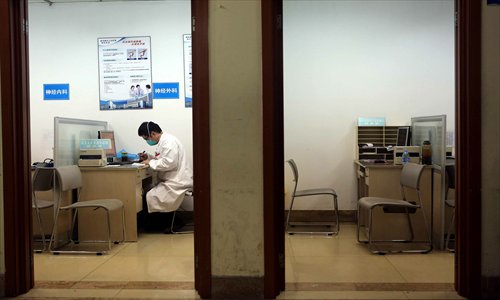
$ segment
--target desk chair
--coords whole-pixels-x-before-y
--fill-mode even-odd
[[[426,243],[428,246],[424,249],[415,250],[411,249],[407,250],[401,250],[401,252],[419,252],[426,253],[432,251],[432,244],[425,214],[422,208],[422,203],[420,197],[420,179],[425,165],[410,163],[406,163],[401,172],[400,180],[402,199],[393,199],[377,197],[363,197],[358,202],[357,225],[357,240],[361,243],[367,243],[370,251],[373,253],[380,253],[393,252],[389,250],[373,250],[374,243]],[[386,210],[391,210],[392,213],[398,213],[405,214],[410,233],[410,240],[373,240],[373,210],[378,207],[382,207]],[[424,221],[427,238],[427,241],[414,241],[414,232],[410,217],[410,214],[415,213],[417,209],[421,210]],[[417,193],[417,202],[410,202],[406,199],[405,188],[415,189]],[[360,240],[359,232],[361,227],[367,229],[368,240]],[[368,214],[368,224],[364,224],[365,218],[364,214]]]
[[[456,238],[450,239],[451,233],[454,228],[455,214],[455,199],[449,199],[448,195],[449,193],[449,189],[455,189],[455,166],[446,166],[445,171],[445,180],[446,184],[445,197],[445,205],[451,208],[452,212],[452,217],[447,230],[446,235],[446,239],[445,244],[446,250],[451,251],[449,252],[454,252],[455,250],[454,248],[450,248],[449,245],[450,240],[455,241]]]
[[[339,230],[339,221],[338,202],[337,195],[336,191],[330,188],[321,188],[302,190],[297,190],[299,175],[297,166],[293,159],[291,159],[286,161],[292,170],[293,175],[294,187],[291,201],[289,209],[286,220],[285,230],[291,235],[296,234],[324,234],[329,235],[338,234]],[[336,230],[322,231],[289,231],[289,227],[292,227],[297,225],[306,226],[325,226],[331,230],[332,224],[318,223],[307,222],[305,223],[291,223],[290,218],[295,198],[313,196],[317,195],[327,195],[332,196],[334,213],[335,213],[336,223]]]
[[[188,224],[185,226],[192,226],[193,230],[182,230],[176,231],[174,227],[174,223],[177,212],[178,211],[193,211],[193,192],[191,191],[187,191],[184,197],[184,199],[178,209],[174,211],[171,224],[170,231],[171,233],[176,234],[183,234],[192,233],[194,232],[194,224]]]
[[[78,166],[74,165],[57,167],[56,170],[59,186],[59,194],[53,232],[49,247],[54,254],[65,253],[94,253],[98,255],[102,255],[111,249],[111,233],[110,212],[121,210],[122,220],[122,235],[123,239],[120,242],[125,241],[125,215],[123,202],[118,199],[101,199],[85,201],[79,201],[82,187],[82,177]],[[78,210],[83,208],[89,208],[95,210],[102,208],[106,211],[108,240],[106,241],[94,241],[97,242],[108,242],[108,250],[82,250],[65,249],[52,249],[52,244],[54,241],[56,228],[60,213],[63,210],[74,211],[70,232],[70,243],[76,245],[81,242],[72,238],[76,220],[78,214]],[[76,202],[66,206],[60,206],[63,192],[72,191],[76,189]],[[115,244],[119,243],[118,241],[114,241]]]
[[[39,253],[47,250],[47,244],[45,236],[46,231],[45,231],[41,217],[40,210],[50,208],[54,206],[54,202],[50,201],[42,200],[37,198],[37,192],[48,191],[53,189],[54,185],[54,168],[37,167],[33,176],[32,183],[32,207],[35,211],[37,223],[40,231],[43,249],[34,249],[35,252]]]

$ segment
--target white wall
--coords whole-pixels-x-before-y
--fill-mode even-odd
[[[53,138],[53,116],[108,121],[115,134],[117,151],[123,148],[134,154],[146,150],[154,151],[137,134],[137,129],[143,121],[153,121],[159,124],[165,132],[173,133],[182,141],[191,160],[192,154],[192,109],[184,107],[183,40],[181,35],[190,33],[190,1],[140,1],[93,3],[57,3],[51,6],[44,4],[30,4],[29,9],[30,35],[29,33],[30,53],[31,126],[32,160],[39,161],[52,156]],[[119,37],[121,36],[151,36],[152,54],[152,70],[153,82],[180,82],[180,99],[154,100],[153,110],[99,111],[99,89],[97,37]],[[43,83],[70,83],[71,101],[43,101]]]
[[[355,210],[357,197],[355,168],[353,163],[356,151],[356,133],[357,117],[386,116],[386,125],[410,125],[410,117],[446,114],[448,118],[448,130],[454,131],[454,0],[434,1],[284,1],[283,17],[284,26],[285,142],[285,158],[294,158],[298,165],[301,177],[299,187],[334,187],[338,193],[340,209]],[[297,203],[296,209],[326,209],[330,203],[325,199],[318,198],[303,204]],[[290,173],[287,167],[287,182],[290,183]]]

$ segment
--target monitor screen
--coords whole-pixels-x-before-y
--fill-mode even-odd
[[[110,139],[111,141],[111,147],[110,149],[106,149],[106,156],[109,157],[115,157],[116,155],[115,141],[114,136],[114,132],[112,131],[99,131],[98,134],[98,138],[101,139]]]
[[[400,127],[398,128],[397,137],[397,146],[408,146],[410,143],[410,127]]]

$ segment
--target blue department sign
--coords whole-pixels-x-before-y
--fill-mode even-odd
[[[43,99],[46,100],[69,100],[70,98],[70,93],[69,84],[65,83],[67,84],[43,84]]]

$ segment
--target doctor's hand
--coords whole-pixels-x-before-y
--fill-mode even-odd
[[[146,164],[144,165],[149,165],[150,159],[146,159],[146,160],[141,161],[141,163]]]
[[[138,153],[138,155],[140,159],[141,162],[145,160],[149,160],[147,159],[149,158],[147,153],[143,152],[142,153]]]

